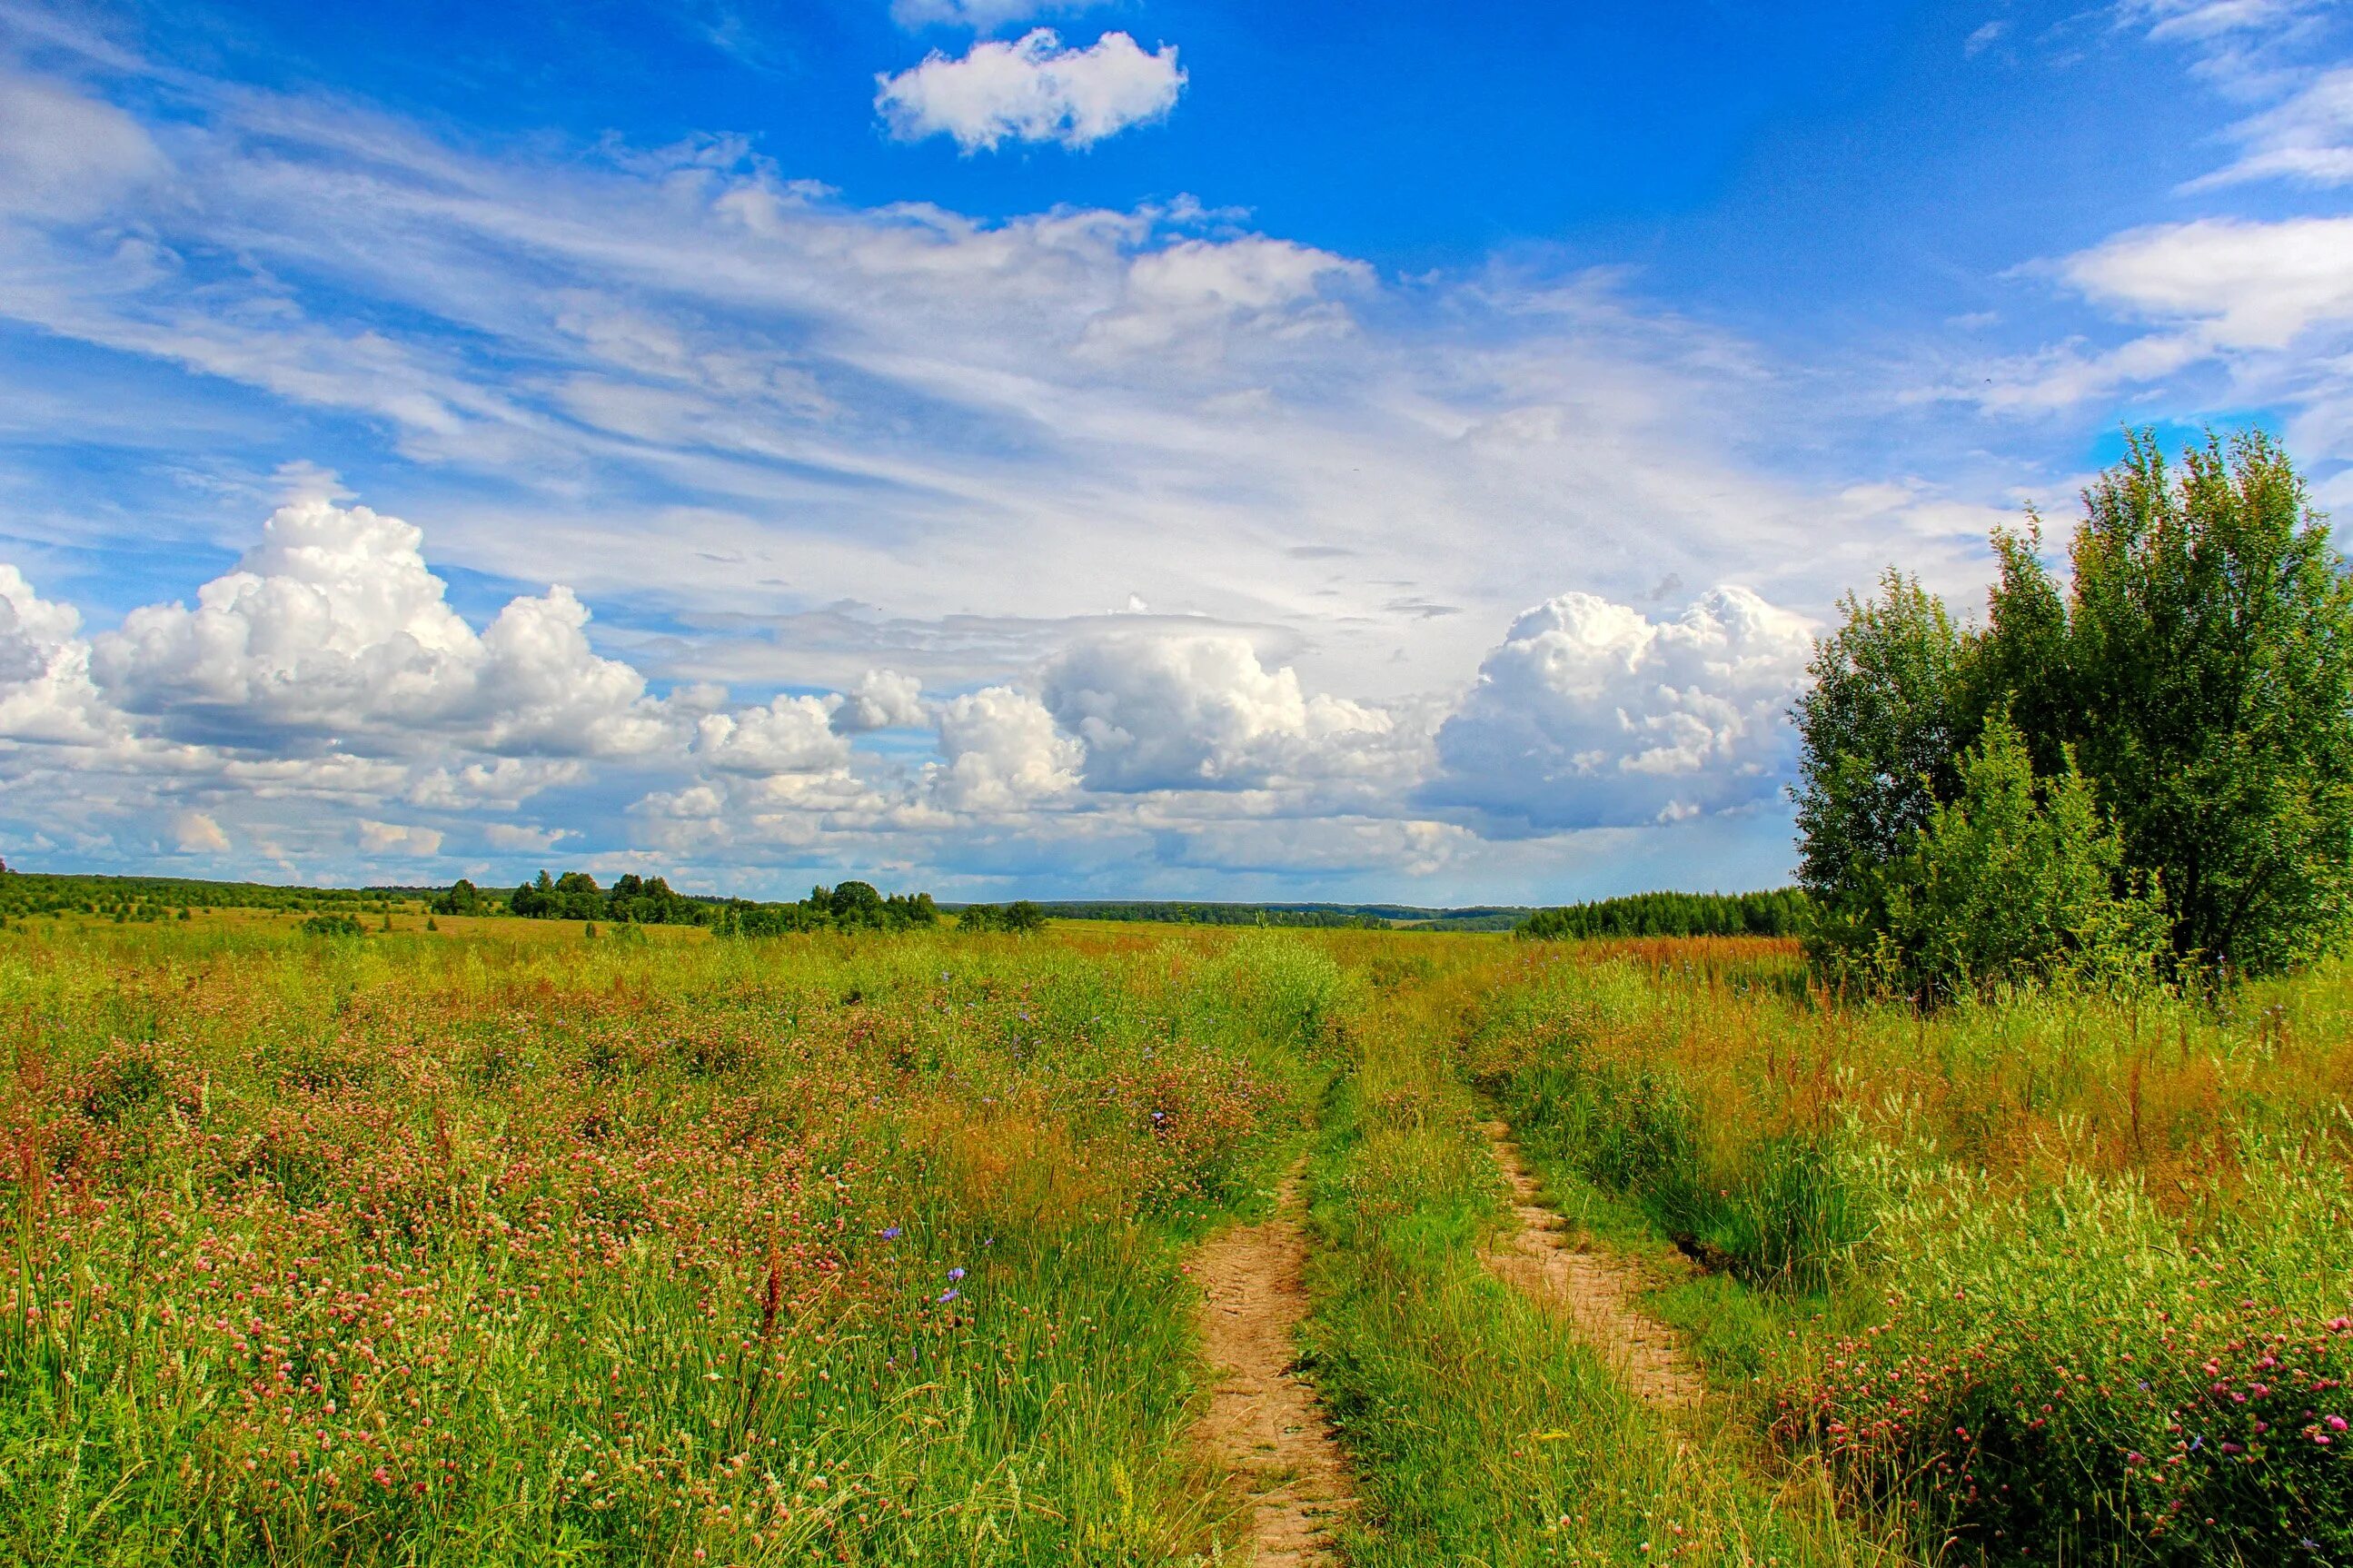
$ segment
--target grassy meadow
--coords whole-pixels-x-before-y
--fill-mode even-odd
[[[1810,988],[1792,943],[1772,939],[1541,942],[1467,934],[1057,925],[1029,938],[942,931],[765,939],[401,912],[352,938],[263,912],[143,922],[49,916],[0,930],[0,1201],[12,1254],[0,1276],[0,1558],[31,1563],[1175,1563],[1248,1561],[1247,1514],[1234,1479],[1187,1438],[1205,1402],[1192,1249],[1303,1157],[1313,1251],[1302,1355],[1352,1468],[1360,1503],[1340,1545],[1356,1563],[2353,1563],[2344,1381],[2353,1363],[2353,1257],[2345,1245],[2353,973],[2333,967],[2200,1001],[2026,996],[1920,1014]],[[1712,1389],[1695,1422],[1644,1406],[1569,1324],[1480,1267],[1510,1211],[1481,1122],[1498,1113],[1590,1244],[1642,1269],[1649,1310],[1683,1328]]]
[[[1472,1005],[1461,1055],[1465,1076],[1497,1100],[1548,1175],[1559,1205],[1599,1235],[1665,1256],[1656,1309],[1686,1330],[1719,1386],[1739,1393],[1777,1461],[1821,1465],[1847,1516],[1899,1523],[1913,1553],[1942,1560],[2198,1563],[2353,1561],[2353,1476],[2344,1454],[2353,1338],[2349,1090],[2353,1086],[2353,972],[2337,965],[2200,1001],[2029,994],[1924,1015],[1905,1005],[1849,1005],[1808,987],[1787,944],[1734,939],[1524,950],[1514,976]]]

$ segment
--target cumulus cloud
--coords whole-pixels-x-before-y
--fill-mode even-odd
[[[464,820],[512,810],[548,789],[607,782],[613,769],[689,781],[667,797],[689,806],[706,796],[742,806],[752,829],[782,838],[888,807],[851,774],[851,731],[926,722],[918,682],[887,670],[871,670],[849,694],[790,697],[731,710],[719,686],[682,684],[676,705],[649,699],[640,672],[588,647],[586,607],[564,588],[513,599],[479,631],[447,604],[444,582],[425,566],[417,529],[369,510],[311,498],[280,508],[234,570],[203,585],[194,603],[142,606],[114,629],[86,638],[75,608],[41,598],[16,567],[0,563],[0,775],[11,783],[0,820],[152,814],[143,831],[194,852],[226,853],[237,839],[276,862],[291,837],[310,860],[355,842],[369,856],[435,857],[458,822],[501,853],[541,852],[579,830]],[[394,800],[439,820],[392,822],[375,814]],[[226,802],[199,811],[173,798]],[[268,826],[249,809],[267,801]]]
[[[693,753],[709,766],[724,773],[757,776],[832,772],[848,764],[850,745],[834,727],[828,703],[818,698],[780,696],[765,707],[705,716],[699,723]]]
[[[425,565],[419,531],[398,519],[312,497],[279,509],[237,569],[203,585],[194,609],[180,604],[146,605],[93,641],[92,668],[101,689],[123,711],[146,717],[173,740],[269,752],[310,741],[396,752],[456,742],[501,752],[614,756],[641,753],[663,743],[672,730],[629,665],[594,655],[585,634],[589,611],[565,587],[511,601],[480,635],[445,602],[445,584]]]
[[[79,635],[81,617],[73,606],[42,599],[16,567],[0,562],[0,742],[92,744],[109,737],[117,728],[90,679],[88,645]]]
[[[1249,638],[1237,634],[1206,633],[1109,637],[1077,645],[1050,660],[1043,673],[1043,704],[1061,729],[1083,742],[1085,785],[1097,791],[1228,790],[1264,786],[1278,778],[1343,773],[1377,753],[1395,728],[1388,712],[1344,699],[1304,692],[1293,668],[1266,669]]]
[[[367,853],[396,855],[406,857],[431,857],[439,854],[444,836],[441,831],[418,826],[394,824],[362,817],[356,824],[361,846]]]
[[[839,732],[849,733],[920,725],[924,721],[921,681],[886,669],[868,670],[851,691],[843,694],[832,715],[832,725]]]
[[[1440,774],[1427,792],[1431,801],[1544,829],[1657,824],[1759,803],[1774,795],[1787,773],[1794,743],[1784,711],[1802,679],[1811,646],[1810,624],[1742,587],[1719,587],[1671,620],[1654,622],[1637,609],[1583,593],[1565,594],[1523,614],[1482,663],[1473,689],[1438,731]]]
[[[935,717],[941,762],[933,771],[932,781],[936,795],[956,809],[990,813],[1017,810],[1067,794],[1077,787],[1085,751],[1077,742],[1059,732],[1052,714],[1033,696],[1010,687],[994,687],[955,698],[941,706]]]
[[[228,837],[214,816],[201,811],[188,810],[179,814],[173,824],[176,847],[183,854],[216,854],[227,852],[231,847]]]
[[[1161,118],[1172,110],[1187,80],[1172,45],[1147,55],[1126,32],[1106,33],[1092,47],[1065,48],[1053,30],[1037,27],[1015,41],[978,41],[959,59],[935,51],[905,73],[879,76],[876,106],[895,137],[911,142],[946,133],[967,153],[995,149],[1004,142],[1053,142],[1082,149],[1123,130]]]
[[[566,837],[574,837],[572,830],[515,824],[494,823],[484,826],[483,838],[494,849],[511,853],[539,852],[551,848]]]

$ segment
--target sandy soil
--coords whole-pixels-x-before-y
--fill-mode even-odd
[[[1298,1178],[1295,1170],[1282,1184],[1275,1214],[1258,1225],[1232,1227],[1204,1245],[1194,1269],[1205,1291],[1200,1325],[1208,1359],[1219,1377],[1196,1436],[1220,1464],[1241,1479],[1250,1506],[1254,1563],[1264,1568],[1337,1563],[1328,1531],[1353,1501],[1345,1468],[1307,1380],[1296,1369],[1295,1330],[1308,1309],[1303,1277],[1307,1247],[1299,1217]]]
[[[1636,1303],[1646,1280],[1632,1264],[1587,1248],[1582,1237],[1572,1236],[1559,1216],[1537,1203],[1538,1183],[1525,1166],[1504,1124],[1497,1121],[1487,1127],[1497,1161],[1511,1184],[1519,1231],[1482,1257],[1490,1270],[1539,1301],[1565,1313],[1580,1337],[1600,1352],[1638,1396],[1661,1408],[1685,1415],[1698,1411],[1705,1388],[1672,1328],[1642,1311]]]

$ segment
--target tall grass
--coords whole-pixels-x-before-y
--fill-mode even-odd
[[[0,1167],[0,1557],[28,1563],[1104,1563],[1178,1559],[1214,1549],[1225,1509],[1180,1438],[1196,1391],[1183,1244],[1258,1187],[1311,1105],[1344,979],[1327,956],[1286,942],[1125,943],[1115,964],[1067,944],[941,936],[728,943],[565,940],[449,921],[444,932],[322,940],[269,922],[13,930],[0,940],[0,1014],[9,1030]]]
[[[1733,1451],[1644,1408],[1566,1323],[1486,1273],[1477,1248],[1508,1221],[1497,1169],[1478,1123],[1479,1109],[1453,1070],[1448,1045],[1462,1007],[1488,980],[1493,948],[1465,948],[1400,980],[1356,1034],[1356,1063],[1329,1106],[1313,1171],[1318,1251],[1311,1363],[1360,1474],[1365,1510],[1348,1543],[1348,1562],[1369,1568],[1421,1564],[1668,1562],[1800,1564],[1878,1560],[1831,1514],[1826,1492],[1799,1484],[1777,1498],[1746,1476]]]
[[[1511,977],[1472,1009],[1462,1059],[1542,1155],[1620,1197],[1703,1263],[1771,1296],[1815,1292],[1820,1312],[1733,1311],[1753,1331],[1788,1338],[1745,1347],[1768,1394],[1766,1412],[1788,1451],[1829,1463],[1854,1507],[1909,1514],[1917,1550],[2022,1561],[2207,1562],[2345,1561],[2353,1477],[2333,1425],[2353,1300],[2353,1257],[2342,1247],[2353,1055],[2353,976],[2339,966],[2207,999],[2020,994],[1930,1015],[1821,994],[1762,944],[1631,944],[1521,954]]]

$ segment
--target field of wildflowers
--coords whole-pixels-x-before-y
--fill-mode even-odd
[[[1195,1385],[1183,1245],[1211,1219],[1250,1202],[1312,1105],[1347,982],[1329,957],[1286,941],[930,937],[595,941],[508,921],[329,939],[260,919],[133,926],[49,921],[0,936],[0,1006],[12,1047],[0,1106],[10,1258],[0,1282],[0,1558],[22,1563],[1056,1563],[1178,1560],[1213,1547],[1229,1510],[1180,1438]]]
[[[1547,1170],[1688,1255],[1710,1278],[1671,1291],[1718,1372],[1746,1388],[1782,1463],[1826,1466],[1852,1515],[1903,1520],[1912,1552],[1945,1562],[2353,1563],[2353,1466],[2346,1459],[2347,1377],[2353,1370],[2353,1252],[2346,1243],[2353,1138],[2353,973],[2336,967],[2207,999],[2027,994],[1936,1014],[1848,1004],[1807,989],[1791,956],[1765,942],[1730,941],[1530,951],[1466,1012],[1464,1072],[1496,1097]]]
[[[1043,935],[824,934],[772,941],[378,912],[358,936],[264,912],[153,923],[50,918],[0,931],[0,1558],[34,1563],[1182,1563],[1247,1560],[1247,1508],[1186,1436],[1204,1389],[1187,1260],[1209,1228],[1262,1206],[1273,1175],[1306,1146],[1314,1251],[1303,1357],[1356,1474],[1353,1563],[2353,1563],[2353,1252],[2349,1252],[2353,972],[2330,969],[2204,1001],[2025,996],[1924,1016],[1810,991],[1788,944],[1757,938],[1536,944],[1452,934],[1060,927]],[[1699,1429],[1639,1402],[1577,1332],[1479,1266],[1509,1212],[1479,1121],[1502,1109],[1557,1205],[1612,1245],[1665,1258],[1655,1310],[1686,1327],[1716,1389]]]

